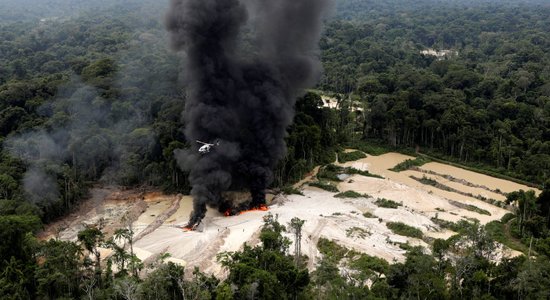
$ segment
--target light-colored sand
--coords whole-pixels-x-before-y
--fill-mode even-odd
[[[337,99],[330,97],[326,96],[322,96],[323,106],[329,108],[337,108],[338,103]]]
[[[441,176],[434,175],[430,174],[426,174],[418,171],[410,170],[400,172],[404,174],[410,176],[414,176],[418,178],[424,177],[435,180],[439,183],[465,193],[469,193],[475,196],[480,196],[484,197],[488,199],[493,199],[501,201],[505,201],[507,199],[504,195],[489,191],[485,189],[478,187],[473,187],[462,184],[458,182],[451,181]]]
[[[305,178],[295,184],[294,183],[294,188],[300,188],[306,183],[312,181],[314,181],[316,176],[318,173],[320,169],[320,167],[318,166],[314,168],[310,173],[306,174]]]
[[[438,212],[434,209],[438,208],[457,213],[461,216],[478,219],[482,225],[494,220],[499,219],[509,211],[492,205],[472,197],[466,196],[453,192],[443,190],[435,187],[423,184],[409,177],[411,174],[422,178],[422,173],[414,171],[409,171],[395,172],[388,170],[406,159],[415,159],[412,157],[396,153],[388,153],[380,156],[372,156],[356,161],[343,164],[345,166],[350,166],[362,170],[367,170],[372,173],[384,176],[389,183],[381,183],[377,180],[375,184],[371,179],[367,179],[361,176],[356,176],[350,179],[355,183],[349,184],[349,179],[341,186],[340,190],[354,190],[361,193],[365,193],[377,197],[387,198],[393,200],[403,201],[405,205],[412,207],[418,211],[431,212],[429,211]],[[448,199],[475,206],[490,212],[491,216],[483,215],[473,212],[457,208],[446,201]],[[499,194],[491,193],[485,190],[473,188],[462,184],[457,185],[453,182],[452,187],[474,194],[489,195],[497,196]],[[446,170],[441,169],[436,172],[443,174],[448,174],[457,178],[461,178],[450,172],[459,169],[448,166],[453,169]],[[439,214],[439,217],[454,221],[458,219],[446,214]],[[401,189],[408,189],[408,192],[402,193]]]
[[[111,236],[115,230],[140,216],[147,207],[147,205],[143,200],[143,193],[137,190],[131,191],[122,191],[115,187],[106,187],[104,188],[95,188],[90,191],[91,197],[80,204],[78,209],[63,219],[48,225],[39,235],[40,239],[58,238],[62,240],[76,241],[78,232],[82,231],[88,226],[101,227],[107,238]]]
[[[175,199],[175,196],[161,196],[148,199],[146,199],[147,209],[139,217],[133,224],[134,231],[134,235],[138,235],[150,224],[157,219],[157,217],[170,207]]]
[[[394,234],[386,226],[387,222],[401,222],[419,229],[429,238],[449,238],[454,232],[441,229],[430,220],[434,217],[455,222],[465,218],[476,218],[483,224],[501,218],[507,211],[476,199],[422,184],[408,176],[422,177],[423,173],[416,171],[395,172],[387,170],[412,157],[395,153],[389,153],[381,156],[373,156],[343,165],[382,175],[386,179],[380,179],[355,175],[348,178],[338,186],[341,191],[352,190],[372,197],[348,199],[335,198],[333,193],[305,185],[308,180],[314,180],[317,168],[295,187],[302,187],[304,195],[292,195],[281,198],[268,211],[277,216],[280,223],[287,225],[294,216],[306,221],[303,228],[302,251],[309,258],[308,269],[313,270],[321,257],[316,245],[320,238],[326,238],[346,247],[385,259],[390,262],[403,261],[405,252],[399,246],[399,242],[431,248],[424,241]],[[204,272],[224,276],[224,271],[215,259],[218,254],[225,251],[239,251],[245,242],[252,246],[259,244],[259,235],[263,222],[262,217],[268,213],[258,211],[230,217],[226,217],[213,209],[209,209],[198,231],[186,232],[180,228],[188,223],[192,208],[192,197],[186,196],[180,199],[178,210],[174,204],[178,196],[168,196],[157,193],[135,194],[137,201],[103,201],[100,209],[94,207],[88,212],[81,212],[79,217],[71,221],[73,225],[92,222],[107,217],[114,219],[122,216],[128,203],[134,203],[132,210],[140,209],[132,220],[136,234],[152,223],[159,222],[158,216],[166,216],[155,230],[135,242],[134,251],[141,260],[152,260],[156,255],[166,252],[171,254],[170,260],[191,268],[197,266]],[[473,188],[433,175],[425,175],[444,184],[473,194],[502,200],[502,196],[480,188]],[[396,209],[381,208],[374,204],[377,197],[402,202],[403,206]],[[451,204],[449,200],[473,205],[491,212],[489,216],[466,210]],[[449,167],[449,169],[431,169],[436,172],[460,178],[464,173],[453,173],[457,168]],[[499,188],[503,191],[510,191],[502,186],[491,186],[492,179],[482,182],[491,189]],[[463,179],[480,184],[479,173]],[[367,218],[363,216],[364,211],[374,214],[376,218]],[[74,228],[65,237],[74,239]],[[512,251],[500,251],[510,255],[519,255]],[[123,226],[119,223],[112,222],[113,226]],[[289,239],[293,240],[292,235],[288,234]]]
[[[420,167],[425,170],[430,170],[442,174],[447,174],[452,176],[456,178],[463,179],[473,183],[486,186],[492,189],[499,189],[504,192],[508,193],[522,189],[525,190],[535,190],[536,194],[540,194],[540,190],[510,181],[492,177],[483,174],[477,173],[456,167],[443,164],[435,162],[431,162]]]
[[[379,156],[375,156],[369,155],[365,158],[355,161],[347,162],[342,165],[346,166],[350,166],[362,170],[369,170],[369,172],[380,175],[384,177],[394,176],[394,174],[400,174],[395,172],[387,170],[408,159],[414,159],[414,157],[397,153],[387,153]]]
[[[311,259],[309,266],[313,268],[320,255],[315,245],[320,237],[325,237],[347,247],[381,257],[389,261],[403,261],[405,252],[393,243],[407,243],[429,247],[422,241],[393,234],[386,226],[385,221],[381,222],[376,218],[366,218],[362,216],[362,209],[368,209],[378,216],[389,221],[401,221],[426,231],[436,226],[425,216],[414,214],[408,208],[392,209],[380,208],[373,204],[374,199],[342,199],[334,198],[332,193],[308,187],[304,189],[305,196],[290,195],[283,205],[270,206],[270,212],[278,217],[279,222],[286,225],[294,216],[307,221],[303,228],[302,250]],[[218,213],[211,213],[203,220],[204,228],[202,232],[184,232],[178,228],[165,226],[148,235],[136,243],[135,247],[154,254],[163,251],[171,253],[173,257],[187,261],[189,266],[199,266],[202,270],[219,275],[222,271],[215,259],[216,254],[225,251],[238,251],[246,241],[253,246],[258,243],[258,233],[263,223],[262,218],[267,212],[252,212],[227,218]],[[371,232],[364,239],[357,235],[350,234],[349,230],[355,227]],[[176,218],[175,222],[179,223],[187,219],[188,215],[184,214],[180,221]]]
[[[184,226],[187,224],[180,223],[176,223],[176,221],[188,220],[189,217],[193,208],[193,201],[191,196],[183,196],[178,210],[171,217],[166,220],[165,224],[168,225],[179,225]]]
[[[352,190],[361,193],[365,193],[375,198],[386,198],[397,202],[401,202],[404,206],[409,208],[414,212],[420,213],[430,218],[438,215],[439,218],[451,221],[455,221],[459,220],[461,216],[478,219],[482,225],[500,218],[508,211],[486,203],[484,202],[460,195],[456,196],[449,192],[441,191],[441,193],[460,200],[461,202],[471,204],[490,212],[491,216],[484,215],[474,212],[459,208],[449,203],[448,198],[443,197],[420,188],[416,188],[387,179],[382,179],[360,176],[354,176],[339,185],[341,191]],[[451,215],[451,212],[457,214],[457,216]]]

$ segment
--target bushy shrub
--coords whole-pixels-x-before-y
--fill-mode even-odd
[[[394,201],[383,198],[378,198],[374,203],[378,206],[384,208],[388,208],[395,209],[402,205],[403,204]]]
[[[423,235],[422,231],[414,227],[405,224],[401,222],[389,222],[385,225],[394,233],[400,235],[421,239]]]
[[[335,186],[327,182],[319,181],[315,181],[317,182],[313,182],[309,183],[310,186],[317,187],[327,191],[336,193],[339,192],[338,188]]]

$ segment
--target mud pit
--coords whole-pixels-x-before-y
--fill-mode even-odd
[[[452,209],[448,205],[448,200],[456,201],[462,203],[475,206],[490,212],[491,216],[482,215],[467,211],[460,211],[461,216],[478,219],[483,224],[500,218],[509,211],[475,198],[479,196],[500,201],[505,201],[505,196],[488,190],[498,190],[505,192],[510,192],[522,189],[526,190],[533,189],[537,194],[541,191],[527,186],[454,167],[438,163],[429,163],[419,168],[420,171],[409,170],[400,172],[396,172],[388,170],[397,164],[413,157],[396,153],[388,153],[380,156],[372,156],[356,161],[342,164],[362,170],[367,170],[371,173],[381,175],[390,183],[386,184],[371,180],[364,182],[357,182],[365,179],[350,178],[354,184],[344,184],[341,190],[354,190],[361,193],[367,193],[376,197],[384,197],[393,200],[403,198],[404,204],[413,207],[419,211],[430,212],[438,208],[454,212],[456,208]],[[465,193],[472,194],[472,196],[468,196],[423,184],[409,176],[420,178],[424,176],[435,180],[440,183]],[[443,175],[449,175],[465,182],[472,183],[486,187],[485,189],[451,181],[443,177],[424,173],[429,171],[433,171]],[[457,216],[439,212],[439,217],[451,221],[457,221]],[[405,188],[394,186],[400,184],[408,187],[410,191],[406,193],[400,193],[399,189]],[[444,201],[434,201],[426,199],[439,199]]]
[[[483,174],[477,173],[456,167],[443,164],[435,162],[432,162],[422,166],[422,169],[436,172],[445,174],[449,174],[456,178],[459,178],[471,182],[486,186],[492,189],[498,189],[506,193],[517,191],[521,189],[526,190],[534,190],[537,195],[540,194],[541,191],[537,189],[510,181],[492,177]]]
[[[307,256],[309,269],[314,269],[321,256],[316,246],[319,239],[323,237],[355,250],[383,258],[390,262],[404,260],[405,251],[399,247],[400,242],[430,248],[423,240],[396,235],[386,227],[387,222],[401,222],[420,229],[427,238],[447,238],[453,235],[452,231],[441,229],[431,221],[432,216],[454,222],[467,218],[479,220],[482,224],[499,219],[509,211],[473,198],[424,185],[408,176],[422,177],[423,173],[419,171],[392,172],[388,169],[411,157],[394,153],[379,155],[344,164],[381,175],[386,179],[380,179],[355,175],[348,178],[338,186],[340,191],[350,190],[371,195],[367,198],[342,199],[334,197],[334,193],[303,185],[303,195],[278,196],[270,207],[270,213],[277,215],[280,223],[287,224],[294,216],[304,220],[302,244],[303,254]],[[225,251],[239,251],[245,242],[253,246],[259,244],[259,235],[263,222],[262,218],[269,212],[256,211],[226,218],[214,209],[209,210],[198,231],[186,232],[181,229],[189,220],[192,208],[192,200],[190,196],[166,195],[156,192],[121,191],[114,189],[95,189],[90,200],[86,201],[78,211],[61,222],[48,227],[44,237],[53,237],[57,231],[57,236],[66,240],[75,240],[77,232],[87,224],[95,224],[103,218],[106,230],[110,232],[132,223],[135,233],[134,251],[144,262],[163,252],[172,254],[170,260],[191,268],[195,266],[208,273],[223,276],[224,272],[216,260],[216,254]],[[511,186],[508,182],[502,183],[484,175],[477,174],[470,179],[467,174],[452,167],[446,169],[428,164],[427,168],[454,177],[486,184],[491,188],[508,192]],[[463,186],[459,183],[446,181],[441,176],[425,175],[454,188],[502,200],[502,195],[480,188]],[[387,198],[404,204],[396,209],[380,208],[374,202],[377,198]],[[492,215],[484,215],[452,205],[449,200],[470,204],[488,211]],[[367,212],[376,216],[371,219],[362,215]],[[518,255],[517,251],[503,251],[510,255]],[[307,178],[313,181],[317,169]]]

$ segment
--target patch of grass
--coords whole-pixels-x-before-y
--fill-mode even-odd
[[[528,246],[524,245],[521,241],[510,236],[506,231],[505,223],[498,221],[493,221],[486,224],[485,227],[486,230],[494,240],[510,248],[524,253],[528,253]]]
[[[386,225],[392,232],[399,235],[421,239],[423,235],[422,231],[414,227],[405,224],[401,222],[388,222]]]
[[[413,167],[419,167],[431,161],[431,160],[422,156],[420,156],[413,159],[408,159],[398,164],[389,170],[396,172],[399,172],[407,170]]]
[[[440,219],[436,217],[432,217],[431,220],[434,223],[440,226],[441,228],[448,229],[455,231],[453,228],[455,228],[456,224],[456,223],[446,220]]]
[[[334,181],[342,181],[337,176],[344,173],[344,168],[333,164],[328,164],[328,165],[321,167],[317,175],[318,180],[319,179],[324,179]]]
[[[472,223],[477,223],[481,222],[476,218],[473,218],[464,216],[464,218]]]
[[[349,251],[348,249],[339,245],[333,241],[329,240],[325,238],[320,238],[317,244],[317,247],[320,253],[327,258],[328,258],[337,262],[344,258]]]
[[[288,185],[282,188],[282,192],[286,195],[296,194],[297,195],[305,195],[300,190],[296,188],[291,185]]]
[[[394,201],[383,198],[378,198],[374,203],[378,206],[383,208],[387,208],[396,209],[400,206],[402,206],[402,204]]]
[[[370,196],[366,194],[361,194],[354,191],[348,190],[349,191],[342,192],[338,194],[334,195],[334,197],[339,198],[358,198],[363,197],[367,198]]]
[[[351,161],[356,161],[367,157],[363,152],[359,151],[347,152],[347,153],[342,151],[338,153],[338,161],[341,163],[343,163]]]
[[[310,186],[317,187],[327,191],[336,193],[339,192],[338,188],[335,186],[329,183],[330,182],[316,181],[318,182],[313,182],[309,183]]]
[[[351,227],[346,230],[346,236],[349,237],[354,237],[363,239],[370,235],[371,234],[369,230],[358,227]]]
[[[449,203],[455,206],[466,210],[475,212],[480,214],[485,215],[491,216],[491,214],[489,211],[485,210],[473,205],[469,204],[467,204],[452,200],[449,200]]]
[[[371,177],[383,179],[385,178],[381,176],[376,174],[373,174],[368,171],[364,170],[360,170],[350,167],[346,168],[345,169],[345,173],[352,175],[356,175],[355,174],[368,177]]]
[[[362,214],[364,215],[363,216],[366,218],[378,218],[378,217],[370,212],[366,212]]]
[[[505,203],[504,202],[489,198],[479,195],[475,195],[471,193],[464,192],[443,184],[433,179],[429,178],[424,175],[420,178],[413,175],[410,175],[409,177],[426,185],[432,186],[442,190],[452,192],[469,197],[475,198],[484,202],[500,207],[504,207]]]
[[[507,196],[507,194],[503,192],[499,189],[498,188],[494,189],[492,189],[486,186],[478,184],[473,183],[463,179],[457,178],[453,176],[446,174],[439,173],[431,170],[425,170],[418,168],[413,168],[413,170],[427,174],[438,176],[444,178],[449,181],[458,183],[466,186],[483,189],[491,192],[499,194],[505,196]]]
[[[409,178],[413,179],[425,185],[427,185],[432,186],[445,191],[454,192],[461,194],[466,194],[462,192],[445,185],[444,185],[433,179],[429,178],[424,175],[423,176],[422,178],[417,177],[413,175],[410,175]],[[474,196],[470,194],[470,196],[472,196],[473,197]]]
[[[505,242],[507,238],[504,231],[504,224],[498,221],[491,221],[484,226],[486,230],[495,241],[505,244]]]
[[[407,251],[410,251],[414,249],[413,245],[412,247],[408,242],[406,243],[396,243],[398,244],[400,249]]]
[[[511,220],[517,217],[516,216],[516,215],[512,213],[508,213],[506,214],[501,218],[500,222],[504,223],[503,224],[507,223]]]
[[[319,171],[317,175],[317,179],[324,179],[332,181],[338,181],[336,182],[342,181],[337,176],[343,174],[354,175],[360,175],[370,177],[381,178],[383,179],[384,177],[374,174],[372,174],[367,171],[360,170],[350,167],[343,167],[332,164],[327,165],[322,167]]]
[[[465,220],[461,220],[457,222],[453,222],[437,218],[431,218],[432,222],[438,225],[442,228],[451,230],[455,232],[460,233],[464,232],[469,228],[472,226],[472,222],[469,222]]]
[[[376,257],[361,253],[356,257],[350,261],[350,266],[352,269],[365,271],[366,270],[370,270],[380,274],[388,274],[390,266],[388,262],[381,258]]]
[[[436,180],[429,178],[425,176],[421,177],[423,178],[417,179],[420,183],[421,183],[425,185],[436,186],[437,186],[438,182]],[[409,176],[412,177],[414,179],[416,179],[417,178],[413,176]]]

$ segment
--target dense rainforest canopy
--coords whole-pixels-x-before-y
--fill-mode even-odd
[[[144,299],[179,299],[182,292],[205,298],[245,298],[259,279],[263,285],[257,297],[316,298],[519,298],[536,299],[549,294],[550,280],[548,257],[550,253],[550,194],[547,179],[550,173],[550,5],[544,1],[459,1],[337,0],[334,16],[327,21],[319,52],[325,71],[315,91],[308,93],[297,102],[295,121],[287,136],[288,154],[276,169],[275,188],[297,181],[315,165],[334,161],[336,151],[345,146],[377,145],[398,150],[415,149],[422,153],[513,177],[545,188],[540,197],[520,192],[509,195],[509,201],[518,204],[518,218],[503,220],[485,228],[462,223],[461,238],[475,242],[466,249],[453,249],[453,241],[434,241],[432,256],[411,248],[405,263],[391,265],[367,255],[354,253],[326,240],[319,246],[325,258],[311,275],[288,255],[288,241],[279,235],[285,230],[274,219],[267,219],[260,246],[220,258],[231,274],[224,282],[197,272],[191,281],[182,281],[183,268],[160,262],[145,280],[135,277],[136,270],[144,268],[137,259],[90,227],[79,236],[79,243],[55,241],[39,243],[32,236],[42,225],[70,212],[95,183],[161,187],[167,191],[188,192],[187,175],[178,169],[172,151],[188,146],[182,133],[185,95],[181,82],[181,57],[169,49],[162,17],[167,4],[161,1],[0,0],[0,229],[0,298],[24,299],[29,298],[125,298],[132,291]],[[536,258],[519,257],[495,264],[488,254],[499,232],[510,221],[516,238],[526,246],[533,237]],[[118,252],[116,273],[93,260],[79,261],[82,252],[97,253],[98,245],[107,245]],[[337,272],[342,260],[349,261],[356,277],[351,281]],[[323,108],[321,94],[337,100],[338,109]],[[279,269],[266,269],[261,260],[276,259]],[[447,51],[445,56],[422,54],[424,50]],[[368,280],[374,284],[368,290],[357,283]],[[128,232],[119,231],[120,238],[128,237]],[[273,288],[285,289],[284,296]]]
[[[398,146],[421,146],[421,151],[435,152],[461,162],[484,164],[509,175],[542,184],[550,174],[550,42],[548,33],[550,29],[550,11],[547,4],[478,1],[467,4],[461,1],[451,1],[448,6],[429,1],[420,1],[415,5],[398,5],[399,1],[388,1],[378,4],[352,0],[343,2],[348,9],[339,13],[342,19],[329,23],[325,36],[321,44],[325,75],[319,87],[323,90],[349,95],[368,111],[364,124],[359,124],[365,138],[377,138]],[[452,51],[448,56],[442,57],[420,54],[427,49]]]

